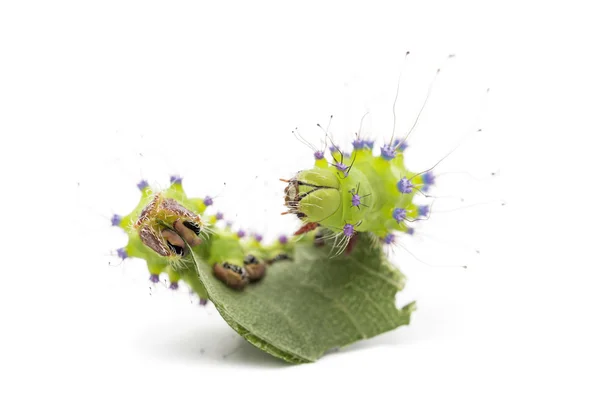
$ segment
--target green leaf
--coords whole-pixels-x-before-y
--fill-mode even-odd
[[[374,246],[368,236],[359,234],[358,241],[350,255],[331,256],[330,247],[317,247],[305,238],[296,244],[292,260],[277,262],[269,267],[266,277],[258,283],[249,285],[242,291],[236,291],[227,287],[213,276],[211,266],[203,262],[199,254],[192,250],[192,258],[196,263],[200,280],[208,292],[208,296],[227,323],[237,332],[256,347],[272,355],[293,363],[313,362],[331,349],[345,346],[357,341],[375,336],[409,323],[411,312],[415,309],[414,301],[400,309],[396,307],[395,294],[404,287],[404,276],[386,260],[379,245]]]

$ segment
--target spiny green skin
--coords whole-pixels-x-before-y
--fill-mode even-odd
[[[423,176],[410,171],[405,167],[403,152],[396,150],[394,159],[388,160],[381,156],[375,156],[369,148],[363,147],[353,151],[349,157],[344,156],[343,164],[351,169],[346,173],[336,168],[335,163],[342,163],[342,156],[338,153],[333,154],[334,164],[329,164],[325,158],[315,160],[314,168],[299,172],[291,183],[298,181],[297,191],[299,199],[295,208],[289,207],[295,212],[304,214],[303,223],[316,223],[335,232],[341,232],[346,224],[353,225],[356,232],[370,232],[382,239],[394,231],[409,232],[409,228],[404,221],[400,222],[393,218],[394,209],[398,208],[406,210],[406,219],[418,219],[418,207],[412,202],[417,190],[425,185]],[[401,193],[396,185],[402,177],[407,177],[415,188],[409,193]],[[352,206],[352,196],[357,190],[361,200],[361,206]]]
[[[208,295],[198,276],[198,272],[194,264],[187,255],[182,257],[175,254],[167,256],[162,256],[145,244],[140,237],[138,229],[135,225],[143,211],[158,195],[165,199],[174,199],[179,204],[198,216],[202,216],[207,207],[203,199],[187,197],[180,181],[176,181],[165,190],[157,192],[146,186],[141,189],[142,194],[139,202],[131,213],[121,218],[118,226],[126,232],[129,240],[124,250],[128,257],[135,257],[145,260],[150,274],[156,276],[165,273],[173,285],[182,279],[202,299],[208,299]],[[205,263],[212,265],[225,262],[243,267],[244,259],[250,252],[262,261],[266,261],[282,252],[289,252],[293,249],[292,244],[273,243],[269,246],[264,246],[254,240],[247,242],[242,239],[228,227],[223,229],[216,228],[217,218],[213,215],[208,217],[208,222],[203,222],[202,228],[209,226],[212,232],[199,235],[202,242],[194,251],[200,255]],[[159,213],[157,218],[150,221],[164,222],[171,227],[174,220],[173,215],[166,215]]]

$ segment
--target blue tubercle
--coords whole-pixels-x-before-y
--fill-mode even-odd
[[[389,145],[385,145],[381,147],[381,155],[384,159],[389,161],[394,159],[396,156],[396,147],[394,146]]]
[[[403,177],[397,184],[397,188],[401,193],[406,194],[411,193],[414,186],[410,180],[407,179],[409,178]]]
[[[124,260],[124,259],[128,258],[128,255],[125,249],[126,248],[121,248],[117,249],[117,254],[119,258]]]
[[[354,225],[350,224],[345,224],[343,228],[343,232],[346,237],[351,237],[355,234]]]
[[[358,138],[352,142],[352,144],[354,149],[359,150],[357,149],[362,149],[366,147],[366,145],[365,141]]]
[[[344,173],[344,174],[347,173],[349,166],[341,162],[339,162],[335,164],[335,167],[340,171]]]
[[[150,278],[148,279],[153,283],[158,283],[160,281],[159,276],[158,274],[151,274]]]
[[[143,190],[147,188],[149,185],[147,181],[145,180],[141,180],[137,185],[137,186],[139,190]]]
[[[384,243],[389,245],[390,244],[394,243],[395,239],[395,235],[391,233],[388,233],[384,238]]]
[[[405,140],[395,139],[393,143],[393,145],[398,151],[403,152],[408,146],[408,145]]]
[[[173,175],[171,176],[170,177],[170,183],[173,184],[181,184],[182,182],[182,177],[181,177],[177,175]]]
[[[406,209],[400,208],[395,208],[393,211],[392,215],[393,219],[397,221],[399,223],[405,220],[406,218],[407,213]]]
[[[116,214],[114,214],[111,219],[111,225],[114,226],[119,226],[122,220],[122,217]]]
[[[429,171],[420,176],[422,180],[425,185],[431,185],[435,183],[435,176],[432,171]]]

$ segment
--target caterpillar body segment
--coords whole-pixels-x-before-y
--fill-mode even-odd
[[[169,188],[159,191],[154,191],[144,182],[138,184],[142,194],[139,202],[131,213],[123,217],[116,215],[112,217],[112,224],[124,230],[128,237],[128,245],[116,251],[121,258],[135,257],[146,261],[152,282],[158,282],[160,274],[166,274],[170,282],[170,289],[178,289],[179,281],[185,282],[200,298],[200,303],[206,303],[208,298],[206,290],[200,282],[196,266],[188,254],[191,247],[207,266],[212,266],[214,275],[231,288],[242,290],[247,284],[261,280],[267,274],[267,266],[279,255],[286,255],[293,246],[284,238],[269,246],[265,246],[255,239],[244,239],[241,232],[234,233],[230,227],[220,228],[217,223],[224,218],[220,212],[215,215],[203,216],[206,208],[212,204],[212,198],[189,198],[183,190],[181,178],[172,177]],[[248,261],[249,256],[254,260]]]
[[[373,142],[356,140],[351,155],[344,155],[336,148],[332,150],[332,163],[328,162],[324,157],[315,155],[314,168],[298,172],[289,182],[285,190],[285,205],[289,208],[288,213],[295,213],[303,224],[297,234],[314,229],[317,225],[344,236],[347,245],[356,232],[369,232],[384,242],[397,232],[412,233],[412,229],[406,223],[421,219],[427,209],[414,203],[415,195],[427,191],[434,180],[433,173],[427,172],[422,174],[413,172],[407,169],[404,163],[404,145],[397,141],[392,145],[383,145],[380,155],[375,155],[372,150]]]

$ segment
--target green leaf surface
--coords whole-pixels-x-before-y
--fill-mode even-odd
[[[229,325],[248,341],[263,351],[292,363],[303,363],[315,361],[331,349],[342,347],[363,339],[370,338],[409,323],[411,312],[415,309],[414,301],[398,310],[395,299],[396,293],[404,287],[404,277],[397,268],[389,264],[379,245],[374,246],[366,235],[359,234],[358,241],[351,254],[332,257],[330,247],[317,247],[307,238],[297,243],[292,260],[276,262],[268,268],[267,276],[258,283],[249,285],[242,291],[236,291],[227,287],[213,276],[211,266],[202,262],[200,255],[192,249],[192,257],[198,269],[200,281],[207,290],[209,298]]]

